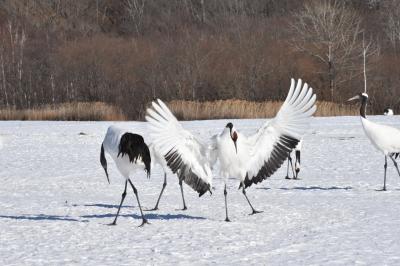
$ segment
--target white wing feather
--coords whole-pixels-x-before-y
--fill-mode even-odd
[[[297,83],[291,78],[291,86],[287,97],[275,118],[271,121],[263,125],[254,135],[249,137],[245,143],[249,152],[247,171],[245,183],[246,187],[254,183],[260,182],[274,173],[281,165],[287,157],[287,153],[293,149],[306,131],[308,118],[313,115],[316,110],[315,102],[317,98],[306,82],[302,87],[302,81],[299,79]]]
[[[208,147],[199,142],[189,131],[185,130],[165,104],[160,99],[152,103],[152,108],[147,109],[146,119],[149,123],[150,134],[156,147],[161,150],[157,151],[163,154],[169,166],[174,173],[178,173],[179,178],[183,179],[186,183],[202,195],[202,194],[210,189],[212,181],[212,175],[208,157],[209,153],[207,151]]]

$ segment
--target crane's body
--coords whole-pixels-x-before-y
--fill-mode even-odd
[[[380,151],[387,155],[400,152],[400,130],[396,128],[385,125],[375,123],[361,116],[361,122],[365,133],[375,148]]]
[[[385,108],[384,111],[384,115],[387,116],[393,116],[394,114],[393,109],[389,108]]]
[[[107,167],[107,163],[105,153],[109,154],[113,159],[118,170],[125,179],[125,186],[121,201],[115,218],[111,225],[115,225],[122,205],[126,195],[128,181],[132,188],[138,203],[142,217],[142,222],[141,226],[148,223],[143,214],[137,191],[131,180],[132,175],[137,171],[144,170],[147,172],[147,176],[150,177],[151,163],[151,159],[149,150],[142,136],[128,132],[114,126],[109,126],[101,147],[100,160],[106,174],[108,182],[110,182]]]

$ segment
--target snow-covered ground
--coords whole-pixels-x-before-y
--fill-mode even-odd
[[[265,212],[249,217],[250,209],[244,197],[237,188],[239,180],[229,179],[228,201],[231,223],[224,222],[223,181],[215,174],[213,195],[206,194],[200,198],[186,185],[185,192],[188,211],[176,210],[182,207],[177,177],[169,173],[167,186],[158,211],[145,213],[151,224],[138,229],[141,221],[134,195],[130,189],[117,226],[106,226],[112,221],[117,209],[123,188],[123,180],[108,156],[111,186],[107,181],[99,160],[100,146],[107,127],[115,124],[146,136],[146,124],[139,122],[120,123],[102,122],[0,122],[0,134],[3,144],[0,155],[0,265],[46,265],[81,264],[85,265],[204,264],[230,265],[245,264],[289,265],[332,264],[385,264],[400,265],[400,179],[390,162],[388,170],[388,191],[382,193],[384,157],[371,146],[364,134],[358,117],[313,118],[310,127],[310,134],[305,137],[302,154],[301,181],[285,180],[286,164],[268,180],[247,190],[254,207]],[[163,175],[160,169],[154,169],[149,180],[140,172],[133,179],[143,206],[149,208],[153,207],[162,186]],[[184,126],[203,138],[219,132],[227,124],[226,120],[184,122]],[[246,133],[256,130],[265,120],[234,120],[235,127]],[[369,119],[400,127],[400,116],[387,117],[378,116]]]

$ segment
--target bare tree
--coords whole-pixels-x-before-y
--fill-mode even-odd
[[[397,46],[400,41],[400,8],[398,0],[388,0],[384,2],[384,7],[383,9],[385,13],[384,17],[385,19],[385,24],[384,31],[391,44],[392,45],[395,52],[397,55]]]
[[[0,67],[2,83],[1,84],[3,89],[4,95],[5,104],[7,108],[9,107],[8,96],[7,88],[6,83],[6,79],[4,63],[4,48],[0,46],[0,63],[1,69]]]
[[[316,59],[327,67],[319,73],[327,76],[329,81],[329,86],[332,102],[334,99],[334,93],[337,85],[348,80],[354,75],[354,71],[360,71],[359,66],[355,63],[362,54],[359,53],[361,45],[360,37],[362,30],[360,27],[361,19],[356,12],[348,9],[342,1],[319,0],[305,3],[303,9],[294,15],[290,24],[292,29],[295,34],[292,39],[291,43],[296,50],[307,53]]]
[[[145,5],[146,0],[126,0],[126,2],[127,10],[131,19],[134,24],[137,35],[138,34],[140,33],[141,28],[143,20],[144,11]]]

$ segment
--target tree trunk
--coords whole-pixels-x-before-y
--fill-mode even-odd
[[[2,82],[4,92],[5,100],[6,107],[9,107],[8,96],[6,84],[6,79],[5,75],[4,62],[3,52],[2,51],[0,56],[1,66]]]

